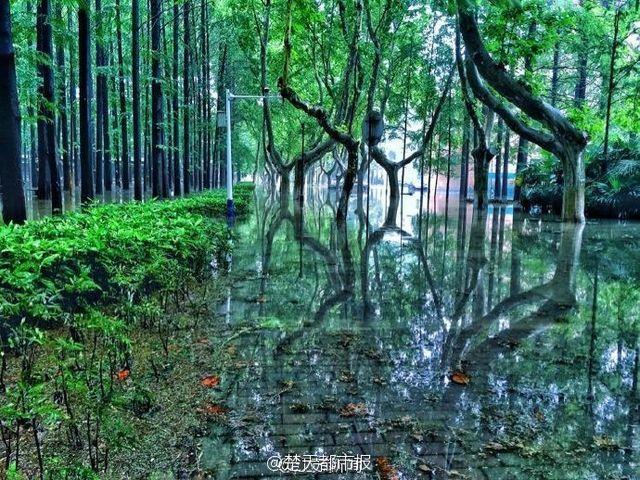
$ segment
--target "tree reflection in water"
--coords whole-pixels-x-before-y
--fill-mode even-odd
[[[394,211],[372,197],[371,227],[366,238],[362,212],[352,211],[342,228],[334,222],[338,192],[307,189],[302,222],[300,209],[259,193],[254,216],[238,227],[240,239],[232,270],[239,288],[231,299],[231,322],[270,325],[243,339],[237,350],[253,367],[239,371],[228,401],[238,417],[259,411],[261,437],[250,440],[247,429],[233,429],[224,440],[212,438],[211,445],[230,445],[231,476],[239,474],[246,462],[257,462],[273,453],[355,452],[388,456],[407,479],[429,469],[437,479],[457,472],[470,478],[630,478],[638,461],[638,331],[640,327],[637,283],[640,276],[640,226],[603,222],[579,225],[529,220],[500,205],[481,213],[452,202],[448,215],[409,208],[419,198],[404,197],[406,218],[400,223],[373,213]],[[364,402],[370,415],[364,418],[343,418],[337,413],[343,404]],[[464,387],[448,380],[455,369],[470,376],[470,384]],[[286,379],[296,386],[285,394],[272,396]],[[299,247],[303,247],[302,278],[298,273]]]

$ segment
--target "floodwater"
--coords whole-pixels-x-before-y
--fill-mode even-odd
[[[302,234],[296,208],[282,208],[276,196],[257,192],[255,212],[236,226],[238,238],[231,269],[234,284],[219,314],[228,327],[240,332],[234,342],[238,362],[225,374],[227,419],[213,424],[204,442],[200,464],[219,478],[254,478],[290,476],[294,473],[271,471],[277,467],[290,470],[305,455],[371,455],[371,470],[323,476],[319,478],[639,479],[640,443],[638,376],[640,345],[640,224],[598,221],[579,226],[529,218],[505,205],[491,206],[485,215],[474,214],[471,205],[459,204],[453,191],[448,204],[443,192],[420,205],[419,193],[404,195],[397,226],[380,229],[387,209],[385,188],[371,187],[369,237],[355,194],[351,199],[346,232],[334,222],[337,191],[307,190],[305,198]],[[289,456],[293,461],[268,463],[268,458]],[[297,473],[297,478],[317,478],[319,474]]]

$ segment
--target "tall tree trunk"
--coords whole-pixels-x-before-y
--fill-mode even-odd
[[[219,125],[216,119],[215,139],[213,154],[214,167],[216,172],[216,177],[218,181],[214,186],[220,187],[224,178],[224,174],[222,168],[225,149],[224,138],[223,134],[224,130],[224,125]],[[217,90],[217,112],[224,112],[225,108],[225,74],[227,50],[227,44],[223,43],[220,53],[219,68],[216,82]],[[263,95],[265,94],[266,82],[265,76],[261,73],[261,86]],[[266,56],[263,61],[264,54],[261,46],[261,72],[263,71],[262,62],[266,62]],[[269,108],[268,103],[263,106],[263,129],[264,131],[265,113],[265,108]]]
[[[521,197],[522,180],[523,170],[527,167],[528,159],[528,148],[529,143],[527,139],[520,135],[518,146],[516,162],[516,178],[514,196],[514,203],[519,204]],[[559,42],[556,42],[554,50],[554,62],[552,82],[552,102],[555,102],[555,98],[557,94],[558,72],[558,66],[556,62],[559,60]],[[533,65],[533,55],[527,54],[524,59],[524,65],[525,73],[528,74],[532,71]],[[529,28],[528,37],[532,42],[537,26],[535,22],[531,22]]]
[[[32,189],[38,189],[38,178],[39,174],[38,169],[37,140],[37,136],[36,127],[33,122],[29,122],[29,134],[30,156],[30,162],[31,184]],[[35,112],[32,105],[28,105],[28,114],[30,118],[35,118]]]
[[[166,105],[167,111],[166,117],[171,118],[170,107],[170,98],[167,98],[165,104],[165,97],[163,93],[162,100],[161,135],[161,144],[163,148],[161,159],[161,190],[163,198],[168,198],[170,194],[169,180],[168,175],[169,157],[167,152],[170,145],[168,130],[170,126],[164,123],[165,114],[164,109]],[[162,56],[163,59],[168,58],[166,35],[166,29],[164,23],[160,22],[161,30]],[[160,16],[162,13],[162,7],[161,5]],[[165,60],[162,60],[161,66],[163,64]],[[162,66],[160,70],[162,73]]]
[[[584,32],[580,32],[581,41],[578,47],[578,63],[576,68],[577,72],[577,80],[574,92],[574,103],[577,108],[581,107],[586,97],[587,76],[588,56],[588,43],[589,41]],[[585,0],[579,0],[579,7],[584,8]]]
[[[62,212],[62,196],[58,172],[56,143],[55,116],[54,108],[55,102],[55,83],[52,65],[53,55],[53,48],[51,18],[51,7],[50,0],[40,0],[38,7],[37,22],[38,51],[48,59],[39,61],[38,71],[41,82],[39,89],[40,96],[38,128],[39,134],[39,157],[45,161],[49,174],[52,209],[53,214],[58,214]]]
[[[103,70],[105,66],[105,51],[103,46],[101,37],[102,33],[102,24],[100,12],[102,11],[101,0],[95,0],[95,8],[97,13],[95,29],[96,31],[96,114],[95,122],[96,128],[95,176],[95,193],[99,195],[103,193],[104,181],[104,125],[105,111],[104,92],[106,88],[105,74]]]
[[[152,195],[159,198],[162,194],[162,166],[164,161],[163,128],[163,118],[164,112],[162,82],[161,47],[162,7],[162,0],[151,0],[150,4],[151,8],[150,12],[151,18],[151,39],[152,97],[151,101],[152,105],[151,146],[151,154],[153,170],[152,179]]]
[[[209,128],[209,98],[208,91],[209,87],[208,80],[209,71],[208,30],[206,27],[207,21],[207,4],[206,0],[201,0],[201,43],[202,47],[201,54],[202,63],[201,64],[201,87],[202,109],[202,130],[201,134],[202,138],[202,150],[201,154],[203,162],[203,188],[210,188],[210,160],[208,148],[209,144],[208,132]]]
[[[69,89],[68,112],[70,131],[70,163],[73,169],[73,186],[76,187],[80,184],[80,173],[78,149],[77,150],[78,139],[77,124],[76,107],[77,99],[76,95],[77,89],[75,68],[77,59],[75,49],[73,42],[69,42]],[[67,17],[67,27],[71,32],[73,27],[71,8],[68,8]]]
[[[190,162],[191,164],[190,155],[191,142],[190,135],[190,81],[191,83],[189,64],[190,66],[190,50],[191,46],[190,31],[190,0],[186,0],[184,4],[183,21],[184,36],[183,57],[183,135],[183,188],[184,194],[190,194]]]
[[[103,89],[102,93],[103,99],[103,107],[102,128],[101,128],[103,136],[103,169],[104,183],[106,191],[112,191],[112,170],[110,116],[109,89],[109,80],[106,73],[103,77]],[[108,50],[105,49],[103,53],[104,67],[107,68],[110,62],[109,59]]]
[[[19,224],[23,223],[26,219],[26,207],[20,163],[21,151],[21,120],[17,89],[15,55],[13,43],[11,23],[10,2],[4,0],[0,5],[0,183],[2,187],[2,215],[5,223],[13,222]]]
[[[116,20],[118,51],[119,104],[120,112],[120,120],[121,172],[121,184],[123,190],[128,191],[130,187],[129,156],[128,121],[126,103],[126,89],[124,73],[123,47],[122,28],[121,0],[116,0]],[[139,98],[136,96],[139,95],[139,87],[138,94],[134,95],[139,105]],[[133,0],[136,4],[138,0]],[[133,28],[139,28],[139,25]]]
[[[504,143],[503,156],[502,154],[503,164],[501,192],[501,196],[503,201],[507,201],[509,199],[507,197],[508,173],[510,154],[510,129],[505,127]]]
[[[522,177],[524,169],[526,168],[528,159],[528,142],[524,137],[520,136],[518,144],[516,162],[516,177],[514,195],[514,202],[520,202],[522,189],[523,177]]]
[[[550,96],[550,104],[555,107],[557,102],[558,89],[559,81],[559,75],[560,47],[560,41],[556,41],[554,45],[553,63],[552,70],[552,74]]]
[[[134,199],[140,201],[143,199],[141,162],[141,130],[140,107],[140,32],[139,0],[132,0],[132,99],[133,121],[133,146],[134,168]],[[126,184],[124,176],[124,164],[128,162],[128,158],[123,164],[123,184]]]
[[[61,155],[63,174],[63,190],[70,191],[72,186],[71,177],[70,147],[69,141],[67,96],[66,93],[66,68],[64,44],[61,40],[56,46],[57,65],[60,77],[58,82],[59,126],[62,146],[61,151]],[[62,25],[62,7],[58,5],[57,16],[58,20]]]
[[[490,163],[495,155],[490,146],[490,141],[492,133],[495,116],[494,112],[489,107],[484,107],[485,116],[484,135],[478,135],[484,137],[485,141],[479,141],[477,146],[472,152],[474,163],[474,205],[479,210],[486,210],[488,202],[488,172]]]
[[[463,123],[463,130],[460,166],[461,170],[460,179],[459,198],[460,202],[466,202],[468,194],[468,181],[469,165],[470,143],[470,119],[468,113],[465,108]]]
[[[606,174],[608,169],[609,137],[610,131],[611,111],[612,101],[615,85],[615,65],[619,40],[618,41],[620,25],[621,8],[617,8],[614,19],[614,34],[609,65],[608,84],[606,100],[605,131],[604,136],[603,157],[604,155],[603,169],[603,173]]]
[[[178,94],[179,86],[179,9],[178,2],[174,2],[173,9],[173,76],[174,87],[172,94],[173,142],[172,159],[173,157],[173,192],[176,197],[181,195],[180,158],[179,113],[179,96]]]
[[[92,90],[91,85],[91,36],[89,2],[80,2],[78,12],[78,22],[79,34],[78,38],[79,68],[79,92],[80,96],[79,103],[80,147],[81,182],[81,199],[83,203],[90,201],[94,196],[93,175],[93,147],[91,109]]]
[[[496,150],[498,153],[495,160],[495,167],[494,190],[494,199],[499,200],[501,196],[501,180],[502,145],[502,141],[504,130],[504,124],[501,118],[498,124],[497,142],[496,140],[497,147]]]

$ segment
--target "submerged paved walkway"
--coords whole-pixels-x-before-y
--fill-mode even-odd
[[[417,260],[394,244],[380,251],[376,275],[381,285],[388,282],[376,300],[376,315],[365,319],[356,300],[331,301],[334,292],[326,282],[326,261],[305,261],[303,279],[297,279],[297,243],[286,233],[274,242],[269,276],[262,276],[264,243],[250,244],[249,225],[245,227],[233,270],[236,281],[230,302],[221,307],[221,322],[238,336],[230,343],[233,361],[223,378],[225,414],[213,420],[210,433],[204,440],[200,466],[215,478],[247,479],[293,477],[267,467],[270,456],[370,455],[372,469],[359,473],[296,474],[296,478],[409,478],[528,479],[637,478],[638,428],[637,404],[606,405],[600,391],[587,395],[589,361],[584,352],[590,343],[566,331],[552,328],[531,337],[528,322],[478,343],[464,327],[456,332],[438,312],[427,288],[411,286],[412,269],[394,278],[384,262]],[[469,315],[476,315],[481,301],[481,318],[487,320],[488,307],[514,301],[504,277],[512,266],[488,255],[488,262],[469,303]],[[522,317],[544,319],[553,294],[543,293],[535,306],[521,303],[513,307]],[[553,318],[567,314],[554,303]],[[456,368],[469,376],[450,380]],[[610,407],[611,414],[597,410]]]

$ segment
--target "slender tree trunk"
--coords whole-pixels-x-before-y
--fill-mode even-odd
[[[80,184],[80,176],[79,157],[77,148],[78,138],[77,126],[76,105],[77,101],[76,92],[76,75],[75,68],[77,59],[73,42],[69,42],[69,88],[68,111],[70,130],[70,163],[73,169],[73,186],[76,187]],[[71,8],[68,8],[67,21],[68,30],[72,32],[73,26],[71,12]]]
[[[112,167],[111,146],[110,123],[109,83],[106,73],[103,77],[103,89],[102,93],[103,99],[103,109],[102,126],[101,128],[103,136],[103,172],[105,191],[112,191]],[[103,50],[103,58],[105,69],[109,66],[109,59],[108,50]]]
[[[208,82],[209,66],[208,47],[208,38],[206,25],[207,21],[207,4],[206,0],[201,0],[201,43],[202,47],[201,56],[201,87],[202,109],[202,130],[201,134],[202,142],[202,149],[201,154],[203,162],[203,188],[210,188],[210,160],[208,148],[209,111],[209,106],[208,91],[209,87]]]
[[[528,157],[528,141],[522,137],[520,137],[518,145],[516,163],[516,179],[514,195],[514,202],[519,202],[521,198],[522,184],[523,180],[522,175],[523,170],[527,167]]]
[[[105,113],[104,97],[103,93],[106,88],[105,76],[103,69],[105,65],[104,56],[104,49],[101,38],[102,30],[102,24],[100,12],[102,11],[101,0],[95,0],[95,8],[97,13],[95,26],[96,34],[96,116],[95,121],[96,141],[95,164],[95,193],[99,195],[103,193],[104,181],[104,166],[103,162],[104,156],[104,130],[103,132]]]
[[[179,75],[179,7],[178,2],[174,2],[173,9],[173,76],[174,87],[172,94],[173,139],[173,148],[172,152],[173,162],[173,192],[176,197],[181,195],[180,159],[179,112],[179,97],[178,93],[179,87],[179,83],[178,79]]]
[[[190,194],[190,176],[191,172],[190,163],[191,163],[190,154],[191,141],[190,136],[190,88],[191,76],[189,67],[190,63],[190,50],[191,46],[190,31],[190,0],[186,0],[184,4],[183,21],[184,36],[183,65],[183,188],[184,194]]]
[[[57,64],[60,78],[58,84],[59,119],[58,120],[62,146],[61,151],[61,155],[63,174],[63,190],[70,191],[72,186],[71,177],[70,147],[69,143],[68,116],[67,98],[66,91],[66,67],[64,47],[63,42],[58,42],[56,49]],[[59,22],[62,23],[62,6],[58,7],[57,15]]]
[[[507,126],[505,129],[503,156],[502,154],[503,166],[502,175],[501,196],[503,201],[507,201],[508,199],[507,187],[508,183],[508,173],[510,154],[510,130]]]
[[[30,121],[29,132],[30,160],[31,184],[32,189],[38,189],[38,179],[39,175],[38,168],[37,143],[37,136],[36,127],[34,123]],[[28,106],[29,117],[33,118],[35,117],[35,113],[32,105]]]
[[[552,70],[551,88],[550,95],[550,101],[551,105],[555,107],[557,102],[558,87],[559,81],[559,72],[560,50],[560,41],[556,41],[554,45],[553,63]]]
[[[51,18],[51,5],[49,0],[40,0],[38,7],[37,22],[38,51],[49,60],[39,62],[38,69],[39,76],[42,82],[39,87],[39,93],[41,97],[39,108],[39,118],[38,122],[39,138],[39,157],[44,160],[49,172],[50,190],[53,214],[58,214],[62,212],[62,196],[59,177],[58,173],[54,108],[55,102],[55,83],[54,74],[51,62],[53,58],[53,48]]]
[[[222,164],[223,153],[225,149],[223,133],[223,125],[219,125],[216,120],[215,138],[213,154],[214,167],[216,172],[217,183],[215,184],[216,188],[220,186],[223,179]],[[219,68],[216,82],[217,88],[217,112],[224,112],[225,106],[225,72],[227,49],[226,43],[223,43],[220,55]],[[261,73],[261,86],[263,89],[263,95],[266,82]],[[263,109],[263,130],[264,128],[264,107]],[[261,50],[261,63],[263,54]],[[264,61],[266,65],[266,56]],[[261,65],[261,72],[263,68]]]
[[[577,108],[581,107],[586,97],[587,76],[588,56],[588,40],[583,31],[580,36],[582,41],[578,48],[579,48],[578,55],[578,63],[576,68],[577,72],[577,80],[574,92],[574,103]],[[579,4],[581,8],[584,7],[584,0],[580,0]]]
[[[619,41],[618,42],[619,33],[621,10],[619,7],[616,11],[614,19],[614,36],[611,51],[609,67],[608,83],[606,103],[605,127],[603,153],[604,158],[603,169],[603,173],[606,174],[608,169],[609,139],[612,101],[615,85],[615,80],[614,76],[615,72],[615,65],[617,52]]]
[[[162,53],[161,46],[162,8],[162,0],[151,0],[151,29],[152,97],[151,153],[153,169],[152,180],[152,196],[159,197],[163,195],[162,186],[163,177],[162,167],[164,160],[163,127],[164,105],[163,106],[162,73],[161,57]]]
[[[79,92],[80,96],[79,105],[80,112],[79,116],[80,136],[81,193],[81,199],[83,203],[90,201],[94,196],[93,175],[93,143],[91,127],[92,123],[91,114],[91,101],[92,97],[91,78],[91,36],[89,2],[80,2],[78,11],[79,39],[78,43],[79,61]]]
[[[496,151],[498,152],[495,161],[495,167],[494,190],[494,199],[499,200],[501,196],[501,167],[502,157],[501,153],[502,149],[502,141],[504,130],[504,124],[501,118],[498,125],[497,142],[496,141],[497,147]]]
[[[139,0],[132,0],[132,99],[133,121],[133,147],[134,169],[134,199],[140,201],[143,199],[141,163],[141,131],[140,108],[140,59],[139,55],[140,47],[140,32]],[[129,180],[125,180],[124,169],[124,164],[128,163],[128,159],[123,164],[123,185],[127,184]]]
[[[461,153],[461,166],[459,196],[460,202],[466,202],[468,194],[468,181],[469,165],[470,143],[470,119],[468,113],[465,108],[463,126],[462,146]]]
[[[0,5],[0,182],[2,186],[2,215],[5,223],[13,222],[19,224],[23,223],[26,219],[26,207],[20,163],[21,151],[21,120],[16,79],[16,68],[11,23],[10,2],[4,0]]]
[[[129,156],[128,121],[126,103],[126,89],[124,73],[123,46],[121,4],[121,0],[116,0],[116,19],[118,60],[119,98],[120,120],[121,172],[121,185],[123,190],[128,191],[130,187]],[[140,28],[137,24],[133,29]],[[133,0],[136,4],[138,0]],[[137,101],[139,105],[139,97]]]
[[[161,131],[160,135],[161,140],[161,144],[163,147],[161,159],[161,190],[163,198],[168,198],[170,194],[168,171],[170,157],[168,155],[168,148],[170,145],[168,130],[170,125],[165,124],[164,117],[171,119],[170,106],[170,98],[166,98],[166,105],[165,102],[165,97],[162,93],[162,102]],[[164,23],[160,22],[161,30],[162,56],[163,59],[168,58],[166,35],[166,29]],[[167,115],[164,111],[165,105],[167,109]],[[159,70],[163,73],[162,65]],[[162,5],[161,7],[160,16],[162,13]],[[162,60],[161,65],[166,61]]]
[[[516,162],[516,176],[514,196],[514,202],[519,204],[521,197],[522,178],[523,170],[527,167],[528,159],[528,140],[520,136],[518,146]],[[559,42],[557,42],[554,51],[554,69],[553,74],[556,79],[552,78],[552,101],[555,102],[555,96],[557,95],[558,67],[556,63],[559,59]],[[524,62],[525,72],[530,73],[533,67],[533,58],[530,54],[525,57]],[[536,22],[531,22],[528,35],[531,41],[536,30]],[[555,57],[557,52],[558,58]]]

